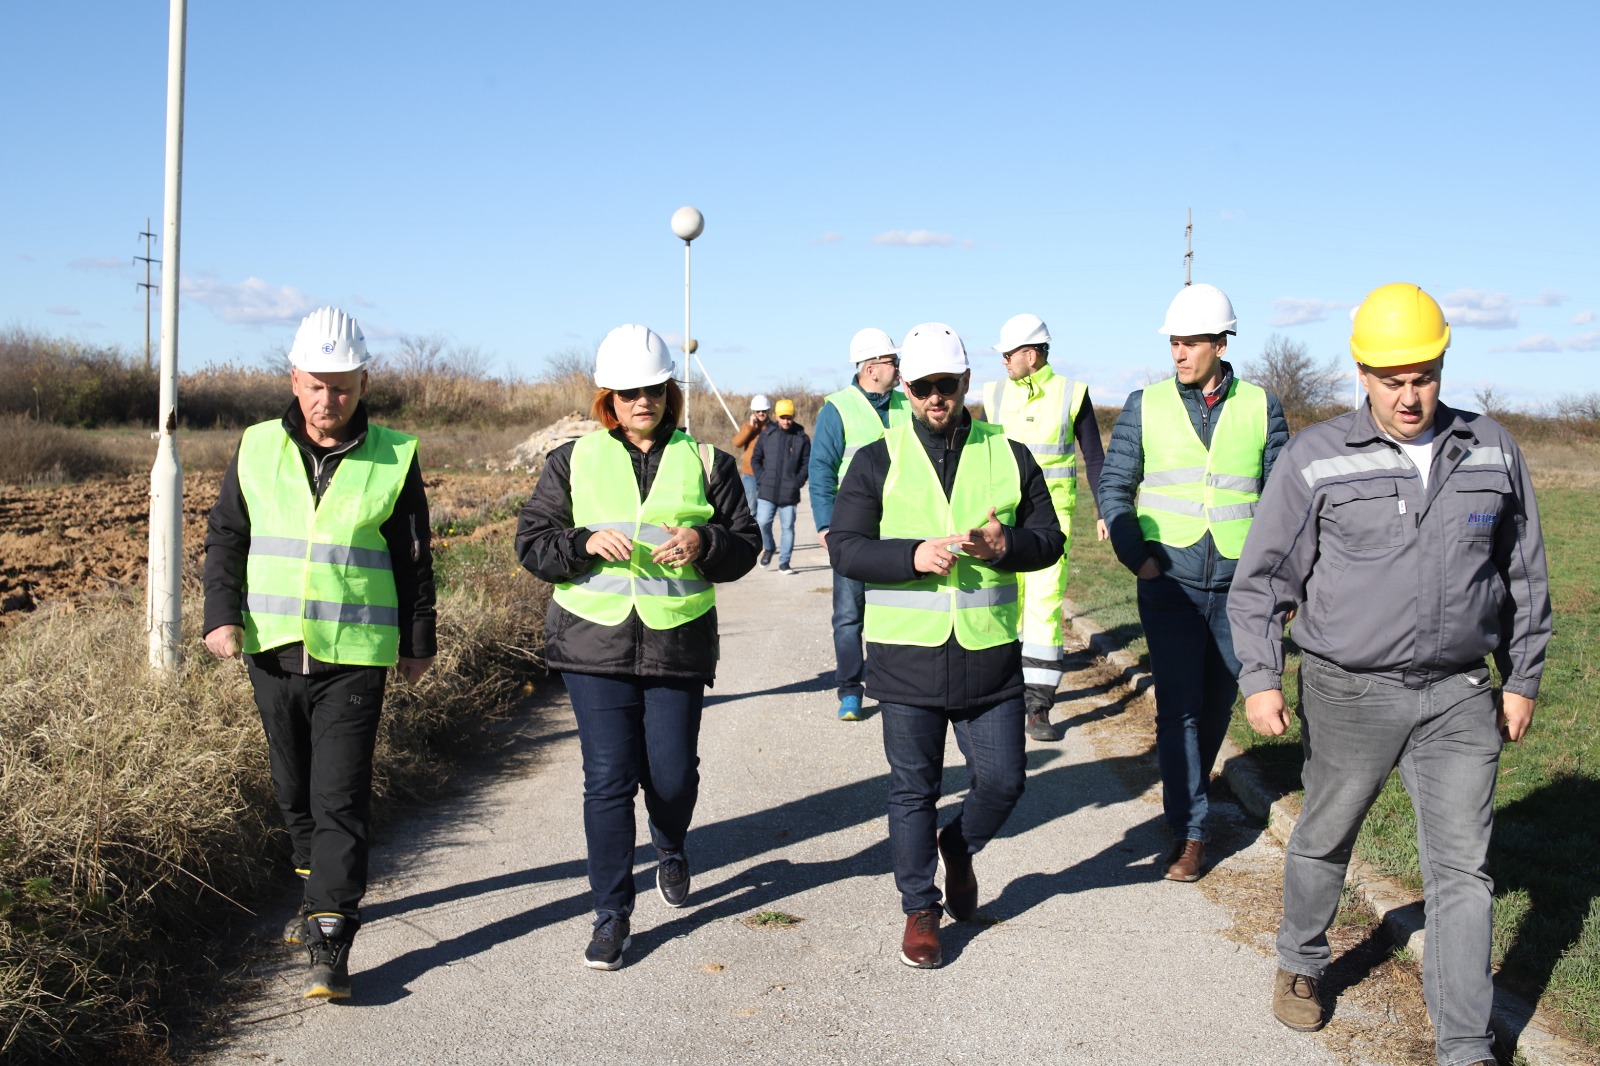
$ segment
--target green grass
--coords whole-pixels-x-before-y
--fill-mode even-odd
[[[1548,487],[1538,491],[1547,549],[1555,623],[1533,727],[1521,743],[1506,746],[1501,759],[1490,870],[1496,881],[1494,955],[1503,981],[1569,1025],[1574,1036],[1600,1046],[1600,738],[1600,562],[1594,546],[1600,542],[1600,513],[1589,490]],[[1093,541],[1093,510],[1080,488],[1068,596],[1149,666],[1138,624],[1133,580],[1106,545]],[[1360,855],[1421,894],[1414,813],[1398,776],[1393,774],[1368,818],[1357,843]],[[1274,784],[1298,797],[1301,756],[1298,728],[1274,739],[1253,734],[1236,704],[1231,738],[1258,759]],[[1284,690],[1293,705],[1297,691],[1298,655],[1291,654]]]
[[[802,922],[803,918],[780,911],[770,910],[763,910],[747,917],[743,920],[749,927],[766,929],[775,928],[787,928]]]

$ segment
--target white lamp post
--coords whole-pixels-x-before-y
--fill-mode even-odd
[[[690,255],[691,243],[704,231],[704,218],[700,211],[690,206],[684,206],[675,211],[671,219],[671,228],[675,235],[685,242],[685,325],[683,347],[685,357],[683,390],[684,396],[683,429],[687,433],[690,429],[690,397],[693,373],[693,355],[698,345],[693,341],[690,326]]]

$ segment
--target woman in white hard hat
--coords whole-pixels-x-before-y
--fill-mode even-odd
[[[658,335],[641,325],[623,325],[607,334],[596,355],[593,416],[604,428],[554,450],[520,515],[515,547],[524,568],[556,585],[546,622],[545,662],[563,675],[575,713],[584,764],[584,818],[590,883],[597,919],[583,961],[592,969],[617,970],[627,947],[634,900],[635,794],[644,788],[650,835],[659,855],[655,884],[668,907],[685,906],[691,879],[684,848],[699,789],[697,744],[704,688],[714,677],[718,646],[713,584],[737,579],[752,570],[760,543],[734,459],[675,430],[683,404],[667,348]]]

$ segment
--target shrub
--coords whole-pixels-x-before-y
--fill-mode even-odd
[[[54,424],[39,422],[25,416],[0,414],[0,484],[22,484],[51,483],[105,473],[120,474],[130,471],[126,460],[112,454],[86,435]]]

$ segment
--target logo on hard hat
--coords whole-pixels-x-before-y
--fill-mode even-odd
[[[336,344],[333,342],[326,342],[321,347],[321,349],[324,354],[332,354],[336,348]]]

